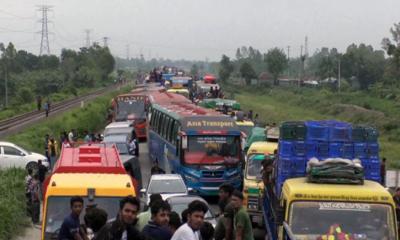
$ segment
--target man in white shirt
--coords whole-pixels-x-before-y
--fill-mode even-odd
[[[206,204],[198,200],[195,200],[189,204],[188,208],[187,223],[178,228],[171,239],[172,240],[199,240],[201,239],[200,234],[200,229],[203,224],[205,215],[208,210],[208,208]]]

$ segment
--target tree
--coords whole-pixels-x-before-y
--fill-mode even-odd
[[[269,50],[265,56],[265,60],[269,71],[272,75],[274,79],[274,85],[278,85],[279,83],[278,78],[281,73],[287,68],[288,64],[287,58],[285,53],[284,53],[282,49],[276,48],[274,48]]]
[[[245,79],[247,85],[249,85],[251,84],[251,80],[257,77],[256,73],[252,66],[247,62],[244,62],[240,67],[240,71],[241,77]]]
[[[240,60],[242,58],[242,54],[241,53],[240,48],[237,48],[235,56],[236,56],[236,60]]]
[[[219,75],[219,79],[220,77],[221,81],[226,82],[229,78],[234,69],[234,67],[231,61],[230,62],[230,58],[225,55],[223,55],[221,60],[220,62]]]
[[[383,48],[390,57],[384,73],[385,77],[384,78],[384,83],[389,85],[393,85],[394,84],[398,85],[398,79],[400,79],[400,23],[395,24],[393,25],[395,26],[390,29],[390,31],[392,35],[392,40],[388,39],[390,38],[385,38],[382,40],[382,44]]]
[[[383,51],[374,50],[372,46],[363,44],[358,45],[352,44],[347,48],[346,52],[343,56],[341,61],[342,61],[341,68],[343,77],[349,79],[353,78],[357,79],[361,89],[368,89],[369,86],[375,83],[381,79],[383,75],[385,67],[386,62],[385,57]]]
[[[199,72],[199,68],[197,64],[193,64],[191,68],[190,72],[192,76],[197,76]]]

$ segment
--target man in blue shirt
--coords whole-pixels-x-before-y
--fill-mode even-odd
[[[81,240],[83,239],[81,235],[80,234],[80,221],[79,217],[82,211],[84,202],[82,198],[82,197],[77,196],[70,198],[70,203],[71,211],[70,215],[65,218],[61,226],[60,231],[58,236],[58,240]]]
[[[157,200],[152,204],[151,209],[151,221],[149,221],[147,225],[143,228],[142,233],[144,236],[152,240],[170,240],[172,236],[172,232],[168,227],[169,221],[169,217],[171,210],[170,205],[165,201],[161,200]]]

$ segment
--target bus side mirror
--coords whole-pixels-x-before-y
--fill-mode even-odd
[[[246,146],[246,140],[243,136],[241,139],[241,149],[244,150]]]

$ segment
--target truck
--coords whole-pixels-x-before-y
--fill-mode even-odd
[[[296,239],[388,239],[392,240],[398,239],[398,234],[396,218],[396,208],[391,195],[380,183],[379,170],[377,134],[375,128],[354,126],[350,124],[332,120],[328,121],[286,122],[281,125],[278,152],[273,164],[271,173],[264,180],[265,185],[262,202],[262,209],[265,222],[266,237],[271,240]],[[337,165],[330,165],[329,171],[318,172],[321,177],[319,181],[313,181],[311,176],[315,173],[310,163],[312,158],[317,158],[322,165],[337,161]],[[350,177],[331,173],[343,167],[341,161],[359,162],[358,173],[346,170]],[[351,181],[357,175],[358,182]],[[353,158],[358,160],[343,160]]]

